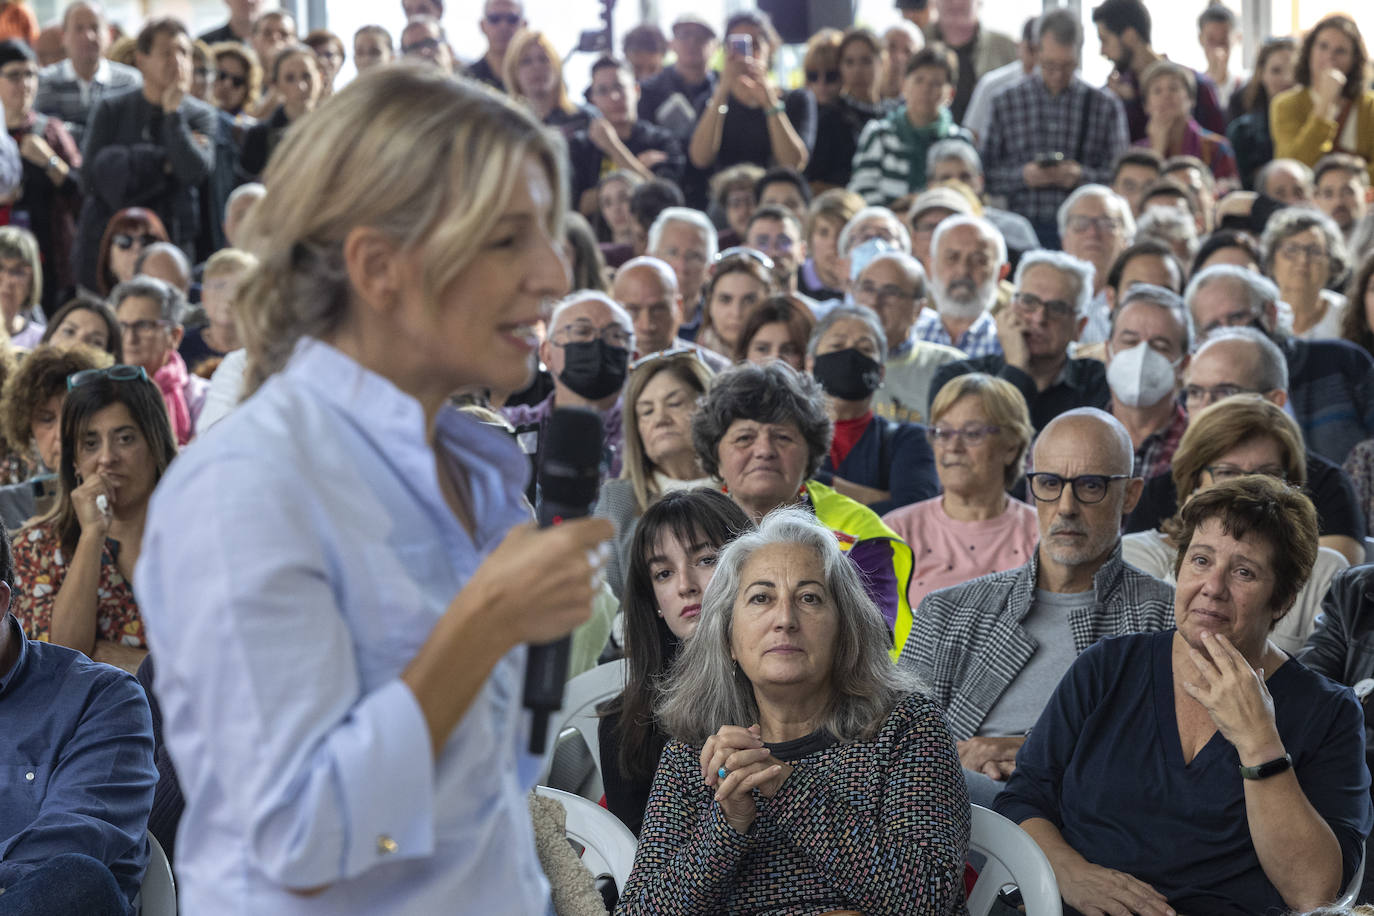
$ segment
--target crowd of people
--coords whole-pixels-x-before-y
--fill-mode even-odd
[[[570,677],[623,656],[625,689],[600,708],[599,756],[605,806],[639,838],[633,874],[608,905],[622,913],[962,913],[972,802],[1017,822],[1047,856],[1068,911],[1203,915],[1316,910],[1351,886],[1373,824],[1367,716],[1374,581],[1365,551],[1374,516],[1374,78],[1357,20],[1331,13],[1301,35],[1267,38],[1245,74],[1234,13],[1204,2],[1195,21],[1205,72],[1167,59],[1144,0],[1104,0],[1089,13],[1113,72],[1104,87],[1083,80],[1080,13],[1055,7],[1004,35],[971,0],[898,0],[891,25],[815,32],[787,73],[774,23],[758,9],[637,26],[578,75],[518,0],[485,0],[477,23],[488,50],[466,64],[451,49],[443,0],[404,0],[405,29],[299,33],[292,15],[233,0],[228,23],[196,39],[179,19],[158,14],[124,35],[95,0],[75,0],[43,31],[21,1],[0,6],[0,519],[0,742],[13,776],[0,783],[0,913],[134,913],[154,836],[173,862],[185,912],[576,912],[527,793],[539,771],[519,702],[527,646],[572,634]],[[586,517],[538,531],[530,524],[557,412],[572,407],[600,418],[600,490]]]

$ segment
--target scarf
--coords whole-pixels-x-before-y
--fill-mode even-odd
[[[189,376],[185,362],[177,351],[171,350],[165,363],[153,376],[153,380],[161,392],[167,407],[172,427],[178,446],[185,446],[195,434],[186,395],[186,388]]]

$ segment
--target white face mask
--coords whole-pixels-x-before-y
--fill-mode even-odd
[[[1176,385],[1176,368],[1179,362],[1171,362],[1147,343],[1143,342],[1131,348],[1116,352],[1107,367],[1107,379],[1111,392],[1122,404],[1137,408],[1155,405],[1173,392]]]

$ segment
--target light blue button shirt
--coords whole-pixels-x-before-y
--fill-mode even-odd
[[[306,339],[283,371],[174,461],[154,495],[134,581],[157,667],[165,735],[187,802],[177,842],[178,890],[184,912],[199,914],[545,914],[550,894],[536,857],[525,793],[537,776],[538,760],[526,754],[529,720],[520,708],[524,648],[501,659],[435,763],[422,709],[399,678],[451,601],[510,527],[531,517],[521,498],[529,465],[509,436],[447,408],[437,422],[437,449],[467,474],[479,530],[470,538],[443,500],[420,403],[326,344]],[[326,886],[314,897],[290,892]]]

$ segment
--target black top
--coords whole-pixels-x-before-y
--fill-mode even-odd
[[[766,168],[773,164],[767,121],[768,115],[765,109],[749,107],[731,98],[724,120],[721,143],[711,170],[716,171],[741,163],[753,163]],[[814,147],[816,138],[816,105],[814,96],[806,89],[786,91],[782,97],[786,115],[808,151]]]
[[[269,118],[252,126],[245,132],[240,163],[243,173],[251,178],[256,178],[266,166],[271,154],[291,124],[283,107],[278,107]]]
[[[833,103],[817,107],[815,143],[804,174],[807,180],[843,187],[849,182],[859,134],[870,120],[884,117],[882,105],[870,105],[847,96],[841,96]]]
[[[480,58],[465,70],[465,75],[469,78],[483,83],[496,89],[504,91],[504,83],[500,75],[491,68],[485,57]]]
[[[622,141],[631,154],[637,156],[645,151],[656,150],[663,152],[668,158],[652,168],[654,174],[675,184],[680,182],[685,162],[683,147],[669,131],[649,122],[637,121],[633,124],[629,137]],[[589,138],[588,130],[576,131],[568,140],[568,151],[572,192],[571,205],[576,207],[582,193],[595,187],[603,175],[617,168]]]
[[[705,80],[689,86],[673,65],[642,83],[637,115],[641,122],[651,122],[670,131],[686,146],[698,119],[714,91],[718,78],[717,72],[707,70]]]
[[[238,36],[232,29],[229,23],[220,27],[209,31],[199,36],[199,40],[203,41],[211,45],[222,42],[232,42],[244,45],[248,45],[246,41]]]
[[[638,837],[642,826],[654,775],[652,771],[644,778],[635,778],[619,770],[619,744],[616,737],[620,715],[617,711],[604,714],[598,724],[598,741],[600,752],[602,782],[607,808],[614,814]],[[655,725],[650,726],[649,742],[655,756],[661,756],[668,738]]]
[[[214,349],[207,344],[204,339],[205,327],[199,327],[186,330],[178,351],[189,370],[193,372],[202,363],[210,359],[224,357],[224,353]]]
[[[1037,432],[1062,412],[1079,407],[1095,407],[1106,410],[1110,402],[1105,363],[1094,359],[1068,359],[1058,378],[1045,391],[1039,391],[1030,375],[1020,369],[1007,365],[1001,353],[949,363],[938,369],[930,388],[932,402],[943,385],[952,379],[967,373],[980,372],[1001,378],[1016,386],[1027,402],[1033,427]]]
[[[1307,483],[1305,491],[1313,502],[1318,515],[1320,536],[1348,536],[1362,543],[1366,533],[1366,525],[1351,481],[1342,468],[1318,454],[1307,452]],[[1171,473],[1147,481],[1136,507],[1126,518],[1125,533],[1158,529],[1164,521],[1174,516],[1178,508],[1177,493]]]

